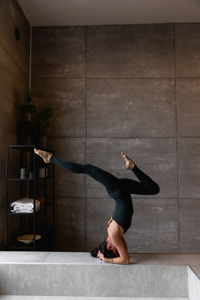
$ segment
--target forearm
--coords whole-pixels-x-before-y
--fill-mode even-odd
[[[106,258],[104,257],[103,261],[108,263],[115,264],[119,264],[126,265],[130,264],[130,260],[129,258],[125,259],[120,258],[122,257],[110,258]]]

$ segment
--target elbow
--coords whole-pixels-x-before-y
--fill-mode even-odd
[[[129,265],[130,264],[130,260],[125,260],[125,262],[124,260],[122,264],[125,265]]]
[[[130,257],[128,257],[124,259],[123,258],[122,263],[124,265],[129,265],[130,263]]]

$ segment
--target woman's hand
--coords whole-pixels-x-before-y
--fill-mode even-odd
[[[100,251],[100,249],[97,254],[97,256],[100,260],[104,261],[104,256]]]

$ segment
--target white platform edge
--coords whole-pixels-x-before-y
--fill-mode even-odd
[[[188,295],[190,300],[200,300],[200,279],[197,275],[192,269],[189,265],[188,267]]]
[[[191,300],[188,298],[154,298],[150,297],[146,298],[142,297],[101,297],[79,297],[73,296],[75,297],[67,296],[28,296],[20,295],[16,296],[12,295],[0,295],[0,300],[21,300],[19,299],[26,300],[41,300],[39,299],[46,300],[50,299],[53,300]]]

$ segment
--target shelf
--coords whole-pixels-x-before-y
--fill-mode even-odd
[[[20,242],[17,240],[11,244],[9,244],[6,248],[7,251],[24,251],[28,250],[31,251],[35,250],[44,251],[52,251],[54,247],[53,244],[52,236],[50,236],[50,233],[38,232],[40,233],[36,233],[41,235],[41,239],[35,241],[35,245],[34,247],[34,242],[27,244]]]
[[[19,215],[34,215],[34,212],[26,213],[18,213],[10,212],[10,211],[6,214],[11,215],[16,215],[14,216]],[[40,209],[35,212],[36,213],[37,213],[41,210]]]
[[[18,149],[23,150],[27,150],[25,151],[29,150],[32,150],[36,147],[33,145],[10,145],[6,148]]]
[[[34,150],[32,149],[36,148],[38,149],[38,147],[37,147],[34,145],[11,145],[7,146],[8,150],[10,148],[14,149],[18,149],[26,151]],[[40,149],[44,151],[53,152],[52,150],[46,147],[40,146],[39,146],[39,150]]]
[[[30,179],[28,178],[24,179],[16,178],[8,178],[8,181],[34,181],[34,179]],[[52,176],[49,176],[45,177],[40,177],[36,178],[37,182],[38,180],[51,179],[55,177]]]
[[[27,179],[13,178],[8,178],[8,181],[34,181],[34,179],[30,179],[26,178]]]
[[[36,228],[39,230],[44,227],[45,236],[50,227],[55,228],[55,168],[54,164],[46,165],[44,161],[39,156],[35,154],[34,149],[39,147],[32,145],[8,145],[6,151],[6,184],[5,219],[5,246],[6,250],[12,250],[16,251],[19,250],[37,250],[43,248],[47,250],[51,248],[54,242],[54,230],[48,234],[51,236],[47,239],[46,238],[35,242],[37,243],[26,244],[15,241],[13,241],[13,237],[10,233],[11,225],[15,220],[20,232],[27,232],[25,231],[35,232]],[[11,212],[12,209],[10,205],[12,198],[19,199],[26,197],[26,195],[30,195],[33,200],[39,200],[40,202],[40,208],[32,212]],[[22,167],[26,169],[26,176],[24,179],[20,178],[21,171]],[[39,149],[50,152],[53,152],[51,150],[40,146]],[[15,219],[9,216],[20,216]],[[32,173],[33,178],[29,178],[30,173]],[[13,184],[17,187],[13,190]],[[12,165],[10,162],[11,156],[12,157]],[[16,161],[13,160],[16,154]],[[40,168],[44,169],[40,173]],[[13,161],[15,162],[13,166]],[[41,196],[41,201],[39,199]],[[43,176],[45,177],[38,177]]]
[[[40,240],[37,241],[36,239],[36,243],[34,247],[34,242],[28,244],[17,241],[11,246],[9,246],[5,249],[7,250],[14,251],[20,250],[18,251],[23,250],[36,250],[38,248],[38,244],[41,244],[37,242],[42,241]]]
[[[35,246],[28,246],[30,247],[26,246],[11,246],[6,248],[6,251],[20,251],[25,250],[23,251],[29,250],[33,250],[33,251],[37,249],[38,251],[37,245]]]

